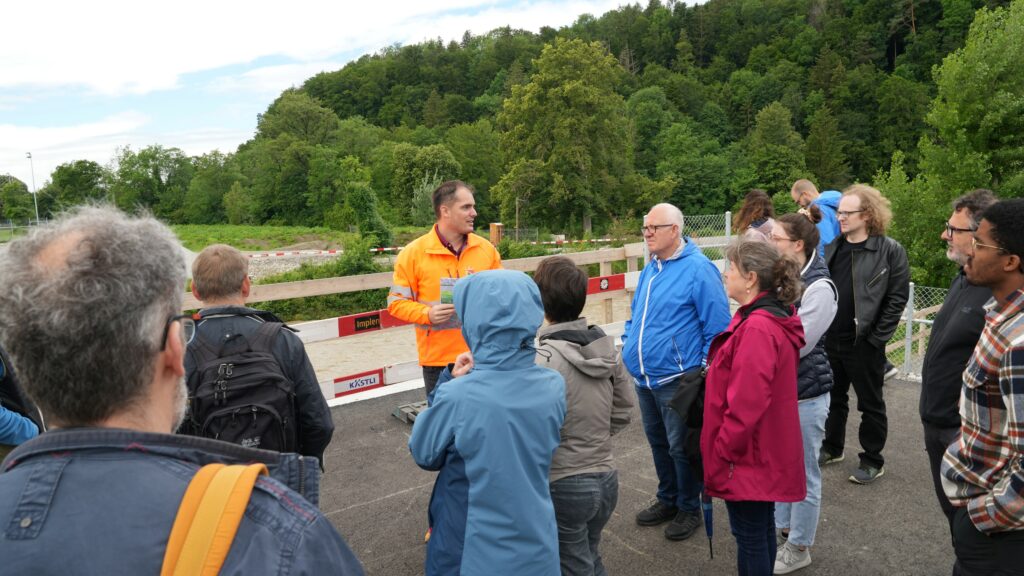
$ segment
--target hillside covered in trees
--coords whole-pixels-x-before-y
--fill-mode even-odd
[[[274,223],[356,229],[386,245],[391,224],[427,225],[432,219],[428,195],[441,179],[462,178],[477,187],[481,224],[490,221],[573,234],[633,224],[652,202],[671,201],[690,214],[728,211],[752,187],[765,188],[785,205],[792,180],[806,176],[825,188],[839,188],[856,181],[876,183],[892,198],[898,215],[894,234],[909,246],[917,280],[941,279],[948,270],[937,241],[949,200],[972,187],[991,187],[1004,196],[1024,196],[1024,0],[711,0],[698,6],[651,0],[598,15],[582,15],[569,27],[532,32],[503,28],[449,42],[441,40],[384,48],[282,93],[259,118],[255,135],[231,154],[215,152],[194,158],[157,144],[138,150],[122,149],[107,167],[85,159],[58,166],[39,195],[40,211],[48,212],[92,198],[106,198],[125,208],[142,204],[171,223]],[[0,218],[25,218],[33,210],[23,182],[0,175]]]

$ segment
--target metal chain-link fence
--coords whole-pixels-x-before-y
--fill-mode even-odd
[[[905,309],[902,321],[886,347],[886,352],[890,361],[899,371],[902,377],[919,381],[932,324],[949,290],[942,288],[918,286],[911,282],[908,303]]]

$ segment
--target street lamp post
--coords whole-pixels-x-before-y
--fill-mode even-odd
[[[26,156],[30,161],[30,165],[32,185],[32,193],[34,202],[36,221],[37,226],[40,224],[38,206],[36,187],[34,179],[34,165],[32,153],[27,151]]]

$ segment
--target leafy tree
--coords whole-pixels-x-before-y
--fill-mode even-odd
[[[548,212],[549,222],[562,227],[580,222],[586,230],[591,217],[608,218],[609,200],[631,171],[632,143],[624,99],[612,89],[622,72],[616,61],[600,43],[559,39],[552,45],[546,46],[536,62],[537,71],[528,84],[514,88],[498,119],[503,131],[500,139],[510,168],[531,160],[539,162],[542,169],[542,179],[551,184],[544,189],[531,191],[532,202]]]
[[[660,160],[657,166],[657,175],[662,178],[671,178],[675,183],[669,201],[687,213],[711,213],[725,211],[730,204],[728,200],[731,171],[729,160],[718,141],[701,133],[699,126],[689,118],[669,126],[657,139]]]
[[[183,219],[189,223],[208,224],[223,222],[226,218],[224,203],[224,195],[238,182],[243,178],[236,165],[226,156],[218,151],[194,158],[195,173],[186,192],[183,209]]]
[[[841,188],[849,182],[849,165],[846,160],[844,149],[846,145],[837,121],[828,106],[823,106],[811,117],[810,128],[805,149],[805,162],[807,169],[814,175],[815,180],[822,189],[835,188]]]
[[[451,152],[456,162],[461,165],[460,178],[472,184],[476,191],[476,202],[480,220],[486,222],[496,216],[490,204],[490,190],[502,176],[501,154],[499,146],[499,136],[488,119],[481,119],[472,124],[458,124],[451,127],[445,135],[444,144]]]
[[[756,124],[746,142],[746,150],[757,175],[757,186],[766,190],[771,194],[788,187],[805,172],[803,138],[792,128],[791,113],[781,104],[776,102],[767,106],[757,114]]]
[[[1008,8],[980,9],[970,29],[965,46],[948,56],[935,72],[937,92],[926,121],[935,130],[935,140],[922,142],[922,170],[950,190],[963,190],[983,186],[995,188],[1004,196],[1024,196],[1024,2],[1012,2]]]
[[[245,188],[240,181],[235,181],[229,190],[223,197],[223,204],[224,210],[228,223],[236,225],[243,224],[252,224],[256,222],[256,208],[250,193]]]
[[[123,209],[132,209],[139,205],[151,208],[156,216],[175,222],[183,221],[182,211],[185,195],[194,174],[194,168],[190,158],[177,148],[164,148],[159,145],[150,145],[135,152],[129,147],[120,148],[114,160],[113,175],[109,191],[114,202]]]
[[[333,111],[323,106],[307,94],[294,89],[288,89],[268,108],[267,112],[259,117],[256,135],[266,138],[276,138],[284,134],[288,134],[313,145],[330,143],[334,134],[340,129],[340,121]]]
[[[56,168],[52,174],[48,192],[55,200],[58,207],[69,207],[81,204],[90,200],[100,200],[108,197],[107,186],[110,176],[107,170],[96,162],[87,160],[79,160],[62,164]]]
[[[16,222],[33,220],[35,214],[32,196],[25,184],[16,178],[5,175],[0,178],[0,200],[0,219],[9,220]]]
[[[640,89],[632,95],[627,102],[627,109],[634,128],[635,144],[635,165],[637,170],[650,176],[654,175],[658,158],[655,140],[660,132],[673,121],[671,111],[672,107],[660,86]]]

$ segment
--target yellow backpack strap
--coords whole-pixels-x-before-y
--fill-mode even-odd
[[[252,490],[258,476],[269,474],[264,464],[239,465],[209,464],[199,470],[190,483],[182,500],[169,539],[160,576],[216,576],[226,558],[250,498]]]

